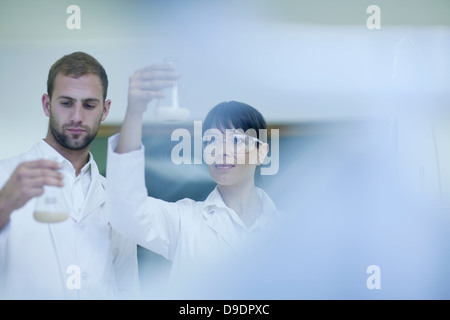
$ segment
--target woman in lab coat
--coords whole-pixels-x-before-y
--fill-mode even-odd
[[[218,184],[204,202],[190,199],[183,199],[174,203],[160,200],[148,196],[145,181],[145,166],[144,147],[141,142],[142,116],[146,109],[147,103],[159,93],[146,91],[146,82],[160,83],[161,87],[173,85],[177,75],[171,64],[163,64],[140,70],[131,78],[127,112],[120,134],[113,136],[109,139],[107,164],[109,221],[117,230],[142,246],[165,257],[173,262],[169,282],[170,287],[182,292],[183,288],[193,288],[199,277],[195,276],[222,261],[227,261],[242,248],[244,244],[249,242],[252,234],[258,234],[277,214],[277,209],[268,195],[261,189],[255,187],[255,171],[267,155],[269,147],[266,141],[262,141],[259,136],[261,130],[267,129],[263,116],[254,108],[244,103],[233,101],[220,103],[209,112],[203,124],[204,158],[212,178]]]

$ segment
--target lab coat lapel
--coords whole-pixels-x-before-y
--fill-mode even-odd
[[[104,204],[106,200],[106,180],[102,178],[99,173],[96,165],[93,161],[91,168],[91,175],[92,179],[85,202],[83,206],[82,213],[80,219],[83,219],[96,210]]]
[[[211,193],[205,201],[203,208],[203,214],[206,220],[208,226],[212,229],[233,249],[237,248],[239,239],[237,235],[236,227],[230,214],[229,210],[224,203],[216,187]]]
[[[236,233],[236,229],[233,223],[232,219],[230,219],[229,214],[225,211],[226,209],[221,207],[217,207],[206,213],[208,217],[207,222],[208,226],[216,232],[232,249],[236,249],[238,246],[238,242],[239,240]]]

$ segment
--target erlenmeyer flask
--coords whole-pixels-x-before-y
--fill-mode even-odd
[[[49,186],[45,185],[44,188],[44,193],[36,199],[36,203],[34,213],[34,217],[36,221],[47,223],[51,223],[60,222],[66,220],[70,215],[69,208],[65,199],[62,188],[53,186]]]

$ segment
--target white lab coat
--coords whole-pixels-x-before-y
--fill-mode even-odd
[[[68,201],[71,217],[65,221],[52,224],[37,222],[33,217],[36,198],[31,199],[25,206],[13,212],[10,221],[0,232],[0,266],[3,270],[3,286],[0,290],[0,297],[8,299],[100,299],[133,298],[139,292],[138,277],[137,252],[136,244],[121,236],[110,227],[105,211],[106,189],[106,180],[99,172],[91,153],[91,178],[90,185],[83,205],[78,210],[74,206],[74,201],[70,201],[73,188],[70,178],[65,177],[64,195]],[[65,170],[68,162],[43,140],[26,153],[0,161],[0,186],[4,185],[16,167],[20,162],[56,156],[59,162],[65,162]],[[73,178],[75,177],[74,170],[71,165]]]
[[[256,188],[257,193],[263,204],[263,211],[261,216],[250,229],[244,224],[234,210],[226,206],[216,187],[205,201],[195,201],[191,199],[185,199],[175,202],[168,202],[153,198],[148,196],[145,181],[145,159],[144,145],[138,150],[123,154],[114,153],[118,140],[118,134],[108,138],[107,178],[110,184],[108,190],[108,212],[111,225],[123,234],[142,246],[159,254],[172,261],[172,268],[169,281],[169,294],[177,295],[176,291],[192,284],[195,278],[210,266],[220,264],[220,261],[228,261],[247,243],[265,227],[278,216],[278,211],[270,198],[263,190]]]

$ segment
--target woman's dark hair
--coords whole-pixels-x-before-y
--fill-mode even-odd
[[[255,129],[258,139],[260,139],[259,132],[260,129],[267,129],[266,121],[260,112],[250,105],[241,102],[233,101],[229,101],[220,103],[210,110],[204,120],[202,128],[204,134],[207,129],[216,128],[222,130],[234,128],[237,129],[241,129],[245,132],[249,129]]]

